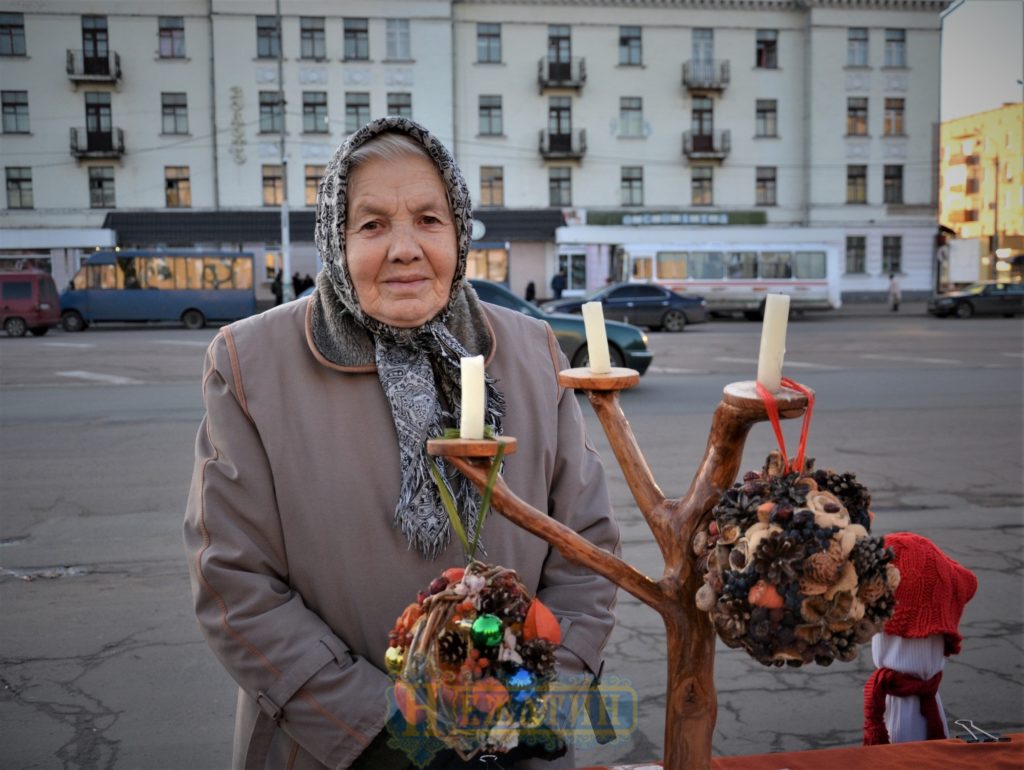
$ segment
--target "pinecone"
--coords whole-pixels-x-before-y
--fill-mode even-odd
[[[555,648],[547,639],[537,638],[520,644],[519,652],[523,660],[523,665],[539,679],[549,679],[555,675]]]
[[[865,605],[865,613],[864,618],[877,625],[881,625],[891,618],[895,608],[895,603],[893,595],[887,591],[882,597],[873,603]]]
[[[528,609],[528,604],[523,593],[513,581],[503,580],[499,578],[481,594],[480,614],[494,614],[507,623],[524,622]]]
[[[856,480],[855,474],[849,473],[838,474],[831,470],[819,470],[814,473],[814,477],[820,489],[826,490],[834,494],[848,510],[852,523],[859,524],[870,530],[870,519],[868,512],[871,501],[871,496],[867,489]]]
[[[894,558],[893,551],[886,547],[882,538],[867,537],[858,541],[851,552],[850,557],[854,564],[859,580],[864,581],[878,575],[884,576],[886,567]]]
[[[467,651],[467,645],[465,639],[456,631],[452,629],[448,629],[441,634],[438,643],[438,655],[441,662],[448,665],[457,667],[462,664],[466,657]]]
[[[784,532],[775,532],[761,541],[753,555],[753,568],[768,582],[778,586],[798,578],[796,566],[803,559],[804,551],[803,543],[795,534],[791,535]]]

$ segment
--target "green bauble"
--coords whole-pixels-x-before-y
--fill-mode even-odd
[[[385,655],[385,662],[388,673],[393,676],[398,676],[401,672],[404,662],[404,652],[402,648],[393,646],[387,648]]]
[[[492,614],[482,614],[474,620],[471,632],[472,641],[477,648],[495,647],[501,644],[504,634],[502,621],[496,616]]]

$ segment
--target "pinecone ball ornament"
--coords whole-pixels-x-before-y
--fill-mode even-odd
[[[786,468],[779,452],[771,452],[761,472],[749,472],[721,497],[706,528],[696,534],[692,545],[704,572],[704,583],[695,595],[698,608],[708,612],[718,635],[727,646],[742,648],[764,665],[830,664],[835,659],[846,661],[856,658],[857,646],[869,640],[892,614],[899,575],[881,538],[870,537],[869,493],[852,475],[813,469],[813,460],[808,459],[802,472]]]
[[[560,643],[559,625],[553,614],[537,599],[531,597],[514,571],[473,561],[466,567],[446,570],[402,612],[390,634],[385,659],[389,672],[395,679],[392,702],[402,714],[414,740],[419,736],[435,738],[467,761],[480,752],[506,752],[525,740],[550,741],[551,730],[538,722],[537,715],[545,713],[548,688],[556,673],[555,650]],[[408,734],[394,736],[401,742],[411,739]]]

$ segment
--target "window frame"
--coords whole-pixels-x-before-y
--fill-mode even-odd
[[[303,133],[310,134],[326,134],[330,133],[328,102],[328,93],[324,91],[302,91]]]
[[[106,165],[104,166],[91,166],[88,170],[90,208],[116,208],[116,195],[114,167]]]
[[[882,275],[897,274],[902,274],[902,235],[882,235]]]
[[[710,166],[694,166],[691,170],[691,205],[696,206],[710,206],[714,205],[713,184],[714,186],[714,169]]]
[[[345,128],[347,134],[352,134],[370,121],[371,92],[356,91],[345,91]]]
[[[756,29],[755,34],[755,57],[754,68],[759,69],[778,69],[779,29]]]
[[[906,111],[905,98],[901,97],[885,97],[884,102],[883,125],[883,136],[906,136]]]
[[[619,129],[618,136],[626,138],[644,138],[643,99],[639,96],[620,96],[619,117]]]
[[[315,16],[300,16],[300,59],[310,61],[323,61],[327,60],[326,43],[326,26],[325,17]]]
[[[395,61],[412,61],[410,24],[408,19],[387,18],[386,23],[386,60]]]
[[[761,138],[765,138],[769,137],[774,138],[778,138],[778,105],[776,99],[755,99],[755,137]]]
[[[478,135],[483,136],[503,136],[503,100],[501,95],[491,94],[479,94],[478,99]]]
[[[283,168],[282,164],[261,164],[261,174],[262,206],[273,207],[281,206],[283,202],[284,191]]]
[[[32,168],[28,166],[5,166],[6,204],[8,209],[16,210],[34,209],[34,198],[32,174]],[[18,201],[14,201],[16,195]]]
[[[185,38],[185,24],[184,17],[178,16],[159,16],[158,21],[158,59],[186,59]],[[165,53],[165,42],[168,48]]]
[[[6,12],[0,13],[0,57],[6,57],[27,56],[27,42],[25,34],[24,19],[24,13]]]
[[[904,166],[901,164],[885,164],[883,171],[883,203],[888,204],[904,204]]]
[[[256,38],[257,46],[256,59],[276,59],[281,58],[281,32],[276,16],[256,15]]]
[[[902,69],[907,67],[907,37],[905,28],[885,28],[884,67],[889,68]]]
[[[870,33],[868,27],[850,27],[847,31],[847,67],[856,68],[866,68],[870,66]]]
[[[861,235],[847,235],[846,239],[844,257],[844,273],[850,275],[866,275],[867,236]],[[853,269],[851,269],[851,261],[853,264]]]
[[[643,66],[642,26],[637,25],[619,25],[619,53],[618,66]]]
[[[387,111],[389,115],[397,115],[411,119],[413,118],[412,105],[412,92],[387,92]]]
[[[868,97],[856,96],[847,96],[846,124],[846,136],[857,136],[861,137],[868,136],[869,106],[869,101]]]
[[[755,170],[755,205],[760,206],[777,206],[777,167],[759,166]]]
[[[2,113],[2,134],[31,134],[31,127],[28,94],[28,90],[1,90],[0,95],[0,113]]]
[[[564,166],[551,166],[549,170],[548,178],[549,194],[549,206],[554,207],[572,206],[572,168]]]
[[[190,170],[189,166],[165,166],[165,208],[191,208],[192,202],[191,195]]]
[[[369,42],[369,19],[364,17],[349,17],[343,19],[344,36],[343,41],[343,61],[370,61]]]
[[[867,188],[868,168],[866,164],[847,164],[846,183],[847,193],[846,200],[846,204],[861,205],[867,204]]]
[[[262,90],[258,92],[259,108],[259,134],[279,134],[284,132],[284,121],[283,94],[279,91]]]
[[[161,133],[167,135],[189,135],[187,96],[187,92],[161,92]],[[168,97],[180,97],[182,101],[178,103]]]
[[[319,184],[326,169],[326,165],[304,164],[304,184],[305,206],[316,206]]]
[[[499,207],[504,205],[504,166],[480,166],[480,206]]]
[[[502,44],[501,23],[481,22],[477,25],[477,63],[502,63]],[[481,29],[486,26],[487,30]]]
[[[620,170],[620,183],[621,205],[626,206],[644,206],[644,181],[643,166],[622,166]]]

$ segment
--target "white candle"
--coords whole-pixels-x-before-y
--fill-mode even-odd
[[[461,358],[461,402],[460,437],[464,439],[482,439],[484,435],[484,360],[482,355]]]
[[[593,374],[605,374],[610,372],[610,359],[603,314],[603,308],[600,302],[592,301],[583,304],[582,309],[588,345],[589,367]]]
[[[782,369],[785,352],[785,342],[790,302],[790,296],[779,294],[768,294],[766,298],[758,365],[757,381],[772,393],[778,392],[781,386]]]

